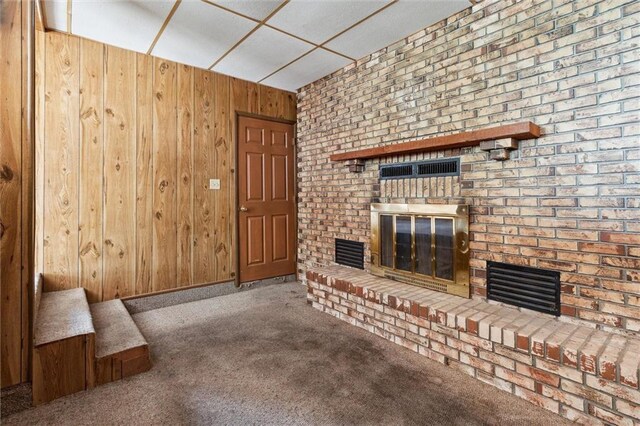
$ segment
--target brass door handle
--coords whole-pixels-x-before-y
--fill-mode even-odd
[[[244,206],[240,206],[239,210],[242,212],[246,212],[249,210]]]

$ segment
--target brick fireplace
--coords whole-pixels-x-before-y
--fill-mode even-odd
[[[484,1],[300,90],[298,107],[299,271],[333,263],[334,238],[342,238],[365,243],[365,259],[371,259],[370,203],[466,204],[470,206],[470,285],[473,298],[486,298],[486,265],[489,260],[561,272],[561,319],[619,332],[638,333],[640,324],[640,153],[638,124],[638,39],[632,30],[639,8],[637,2],[613,1],[528,1],[510,2]],[[525,120],[541,126],[542,137],[522,140],[505,161],[495,161],[493,152],[478,146],[363,160],[361,173],[329,158],[331,154],[390,145],[422,138],[475,130]],[[444,158],[460,158],[461,176],[380,180],[379,171],[381,165]]]
[[[316,308],[578,422],[632,424],[640,420],[640,393],[638,389],[640,338],[640,60],[637,27],[640,3],[626,0],[484,1],[301,89],[298,95],[298,270],[309,286],[308,301]],[[471,300],[374,276],[379,247],[372,247],[371,207],[380,204],[469,206],[469,285]],[[534,268],[559,285],[559,302],[544,314],[487,302],[488,266]],[[387,179],[380,170],[390,165],[405,165],[443,159],[459,160],[460,175]],[[480,144],[448,146],[439,142],[445,134],[464,142],[468,133],[484,134],[489,127],[530,122],[540,127],[539,137],[483,140]],[[335,238],[364,243],[364,271],[334,265]],[[402,151],[399,146],[411,147],[430,137],[435,149]]]

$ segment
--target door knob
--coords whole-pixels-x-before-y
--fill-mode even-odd
[[[249,210],[244,206],[240,206],[239,210],[242,212],[246,212]]]

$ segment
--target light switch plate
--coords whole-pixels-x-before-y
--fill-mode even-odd
[[[209,189],[219,190],[220,188],[220,179],[210,179],[209,184]]]

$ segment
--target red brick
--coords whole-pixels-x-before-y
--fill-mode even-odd
[[[550,398],[537,394],[526,389],[521,388],[516,386],[514,394],[536,405],[556,413],[559,413],[559,403]]]
[[[520,364],[516,364],[516,370],[517,372],[533,379],[538,382],[542,382],[551,386],[558,387],[560,383],[560,378],[556,375],[533,367],[526,365]]]
[[[561,389],[572,394],[582,397],[588,400],[610,408],[613,406],[613,401],[612,397],[608,395],[591,388],[587,386],[580,384],[565,379],[561,379]]]
[[[500,378],[509,382],[513,383],[518,386],[531,390],[535,390],[535,384],[534,380],[528,377],[519,374],[510,370],[508,370],[498,366],[495,366],[495,375]]]
[[[640,405],[630,403],[619,399],[616,403],[616,409],[621,413],[627,415],[631,417],[637,421],[640,420]]]
[[[640,392],[604,379],[588,375],[586,377],[586,385],[593,389],[604,392],[615,397],[632,402],[636,404],[640,404]]]
[[[606,423],[623,426],[633,426],[633,421],[629,418],[612,413],[612,412],[599,407],[592,404],[588,404],[588,413],[606,422]]]

